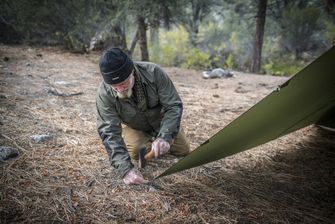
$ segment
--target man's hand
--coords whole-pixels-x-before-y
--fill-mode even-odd
[[[145,184],[149,182],[148,180],[145,180],[141,174],[137,169],[134,168],[132,169],[126,173],[126,174],[123,178],[124,183],[129,185],[130,184]]]
[[[170,144],[168,142],[161,138],[157,138],[154,142],[153,140],[152,146],[152,150],[153,150],[155,154],[155,158],[157,158],[169,152],[170,148]]]

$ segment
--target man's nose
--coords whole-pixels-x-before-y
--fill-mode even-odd
[[[117,86],[119,87],[115,87],[114,89],[119,92],[122,92],[126,90],[127,88],[127,86]]]

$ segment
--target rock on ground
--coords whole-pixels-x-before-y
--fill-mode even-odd
[[[18,149],[4,146],[0,146],[0,162],[6,161],[6,160],[17,157],[19,154],[19,153]]]

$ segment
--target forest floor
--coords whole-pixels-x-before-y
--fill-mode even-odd
[[[55,48],[40,48],[24,46],[10,46],[0,45],[0,52],[0,145],[19,149],[19,157],[0,163],[0,223],[267,223],[335,223],[335,134],[314,126],[310,126],[260,146],[215,162],[158,179],[152,185],[126,186],[109,163],[107,155],[96,130],[95,97],[98,84],[101,80],[97,63],[99,54],[82,55],[74,54]],[[183,127],[193,150],[288,79],[287,77],[279,77],[233,72],[236,78],[203,80],[201,71],[173,68],[164,68],[174,82],[184,102]],[[177,161],[172,155],[150,162],[142,171],[145,177],[150,178],[162,172]],[[49,138],[40,141],[33,139],[32,135],[45,135]]]

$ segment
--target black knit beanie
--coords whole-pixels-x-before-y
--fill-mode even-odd
[[[107,50],[106,50],[101,57],[99,63],[101,73],[103,77],[105,83],[110,84],[116,84],[121,82],[127,79],[131,73],[134,67],[133,61],[120,49],[118,48],[111,48]]]

